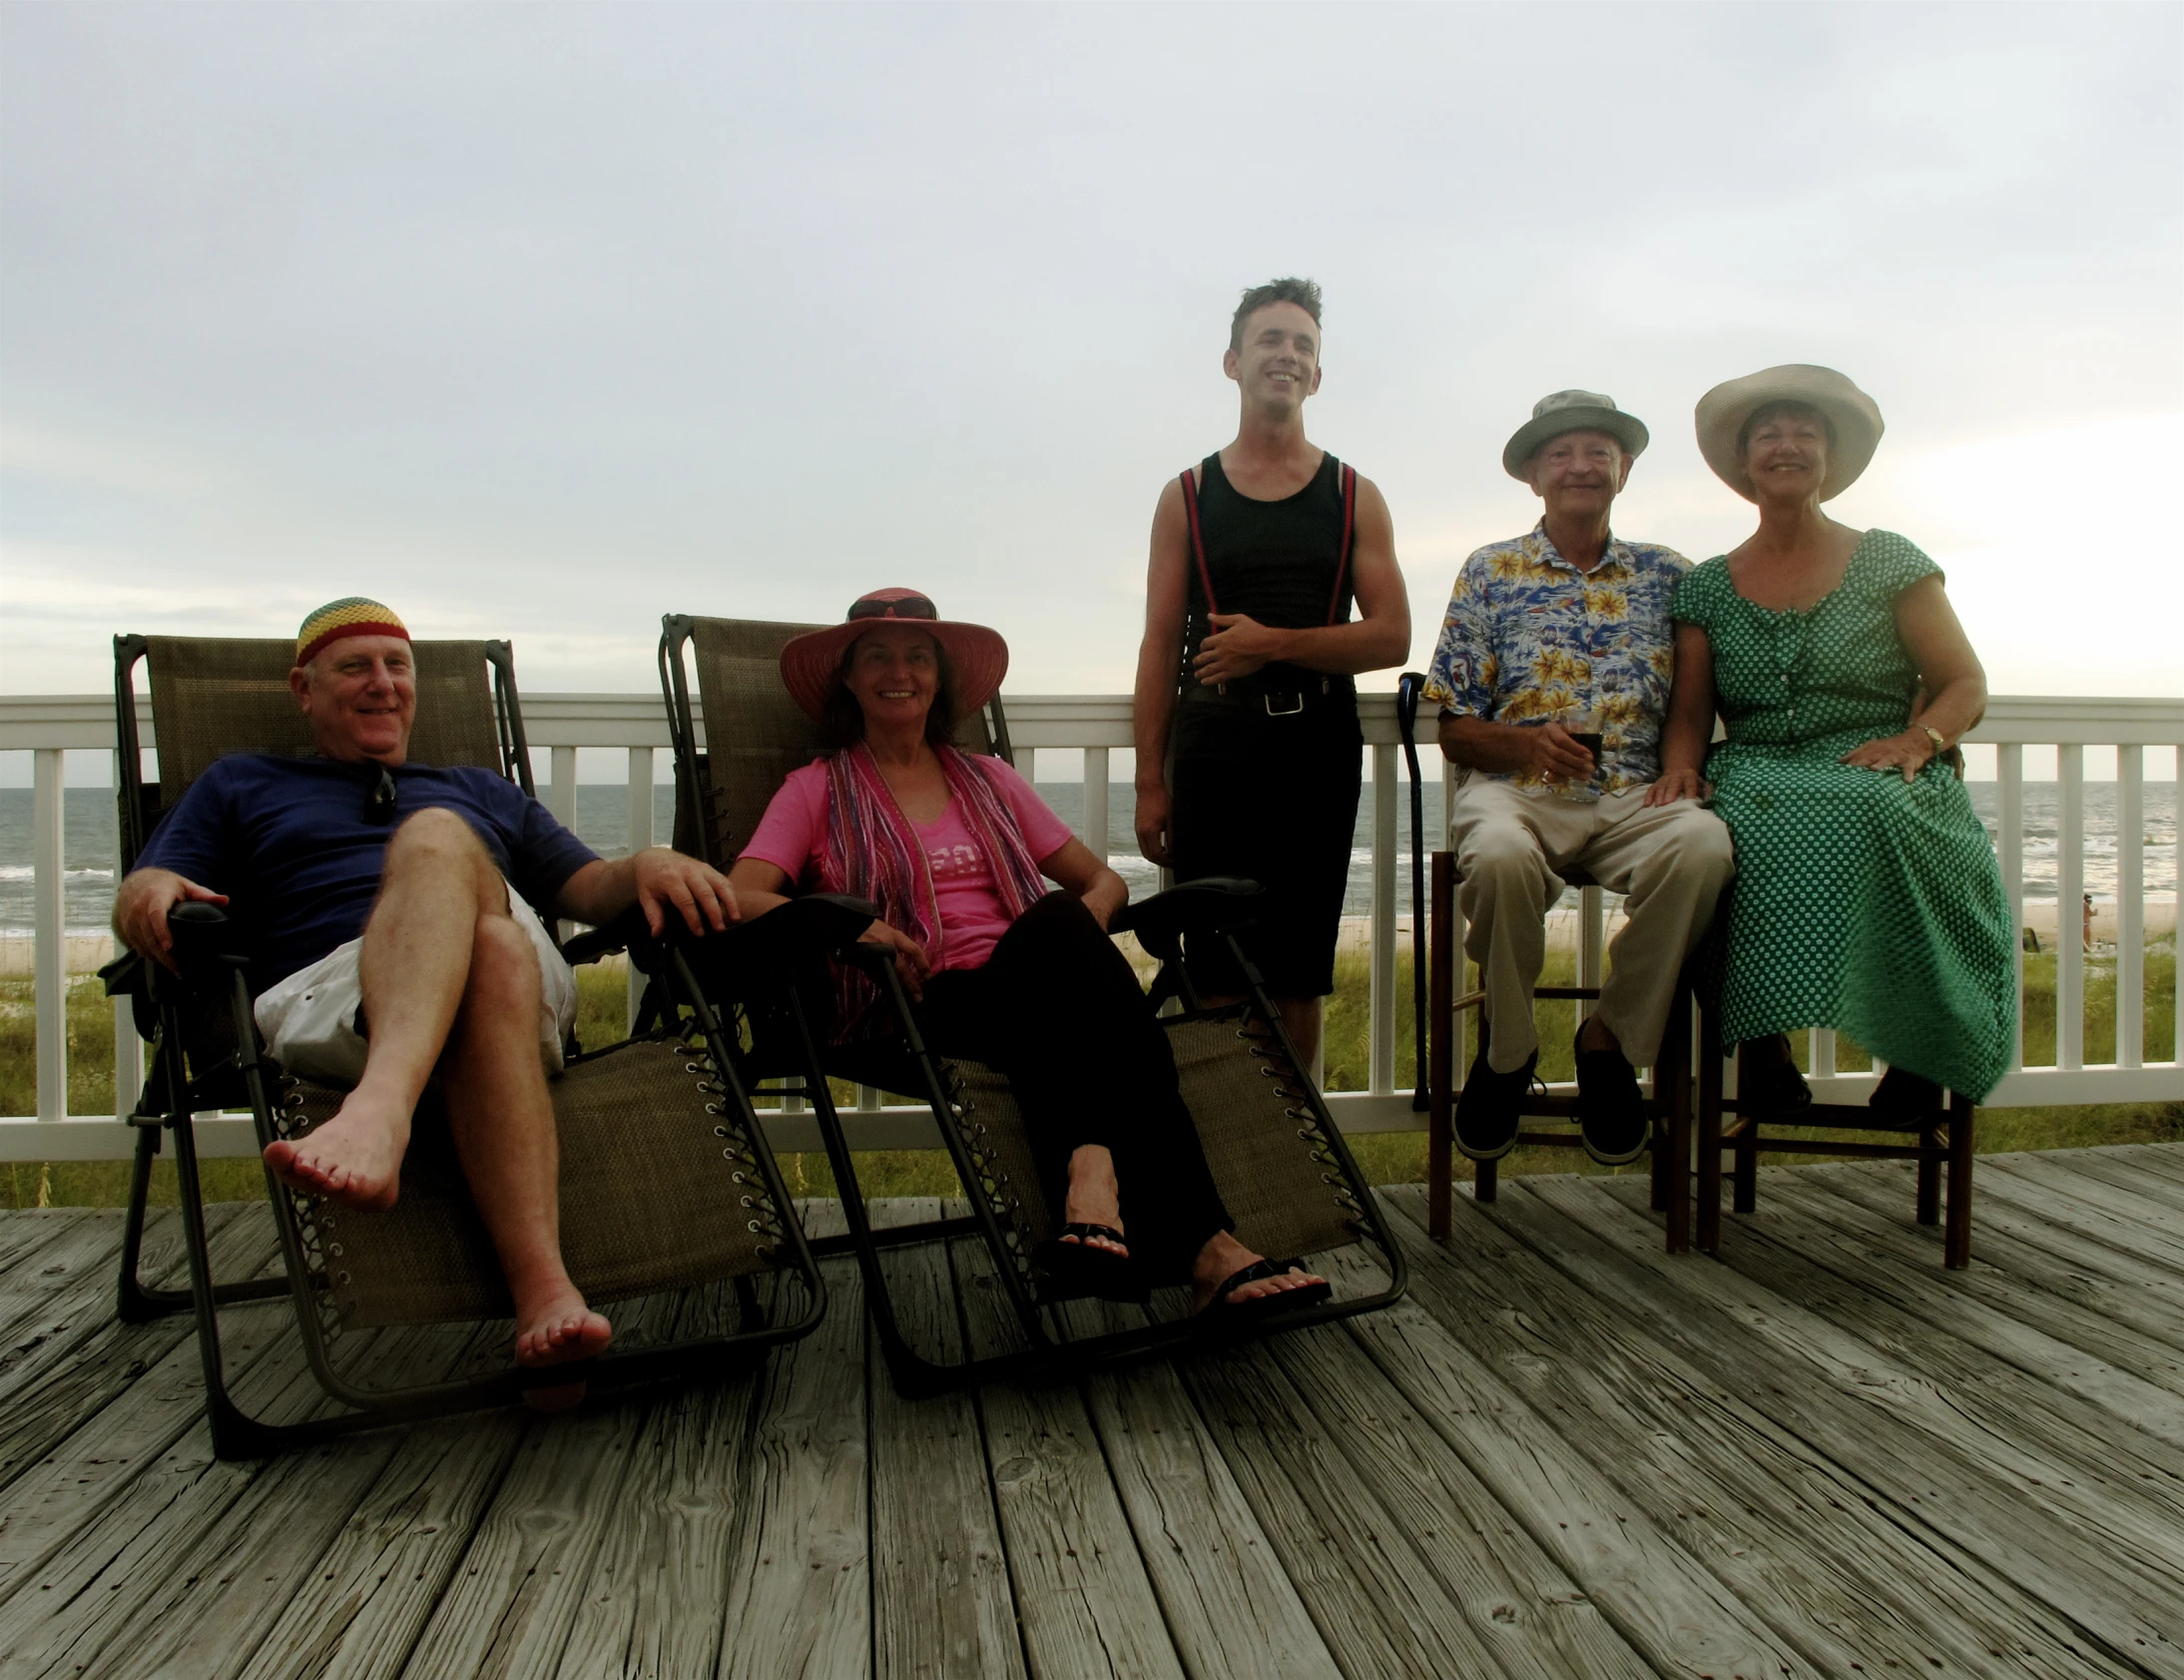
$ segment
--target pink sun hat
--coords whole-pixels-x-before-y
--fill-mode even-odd
[[[790,640],[779,657],[783,683],[802,710],[815,719],[822,719],[826,700],[838,681],[843,654],[865,631],[882,622],[909,622],[928,632],[946,653],[953,670],[956,706],[964,716],[979,710],[998,692],[1009,665],[1005,640],[989,627],[941,619],[932,600],[922,592],[900,587],[874,590],[853,601],[842,624],[807,633]]]

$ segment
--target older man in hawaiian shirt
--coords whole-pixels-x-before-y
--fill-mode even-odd
[[[1619,540],[1610,532],[1610,508],[1649,437],[1644,425],[1598,393],[1564,390],[1544,398],[1504,447],[1503,466],[1544,501],[1544,517],[1529,534],[1473,552],[1458,577],[1423,693],[1439,706],[1438,742],[1460,772],[1450,818],[1471,957],[1481,966],[1488,1026],[1457,1104],[1457,1144],[1472,1159],[1495,1159],[1512,1147],[1538,1051],[1530,998],[1544,959],[1544,913],[1573,867],[1627,898],[1628,920],[1609,948],[1611,971],[1575,1045],[1582,1143],[1596,1161],[1621,1165],[1643,1153],[1648,1133],[1635,1071],[1655,1060],[1684,959],[1705,933],[1733,866],[1726,827],[1696,802],[1648,803],[1674,669],[1671,599],[1690,562],[1663,546]]]

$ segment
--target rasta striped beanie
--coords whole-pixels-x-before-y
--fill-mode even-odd
[[[329,602],[306,616],[298,630],[294,665],[300,668],[331,642],[351,636],[376,635],[410,640],[407,629],[393,611],[377,601],[360,597],[348,597]]]

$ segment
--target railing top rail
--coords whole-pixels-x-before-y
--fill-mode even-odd
[[[2184,697],[2001,696],[1990,697],[1985,718],[1965,739],[1977,744],[2174,746],[2184,743]],[[534,747],[669,747],[660,695],[646,692],[532,692],[522,698],[528,738]],[[1033,748],[1129,747],[1132,743],[1129,695],[1004,695],[1015,744]],[[113,750],[113,701],[105,695],[0,695],[0,750]],[[1385,745],[1397,740],[1392,694],[1362,694],[1361,711],[1366,744]],[[148,700],[139,698],[139,721],[146,746],[156,746]]]

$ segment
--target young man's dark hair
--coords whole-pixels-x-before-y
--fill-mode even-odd
[[[1245,290],[1232,319],[1230,351],[1241,349],[1244,324],[1253,312],[1272,303],[1289,302],[1303,308],[1318,326],[1321,322],[1323,302],[1321,289],[1317,282],[1309,279],[1282,278]]]

